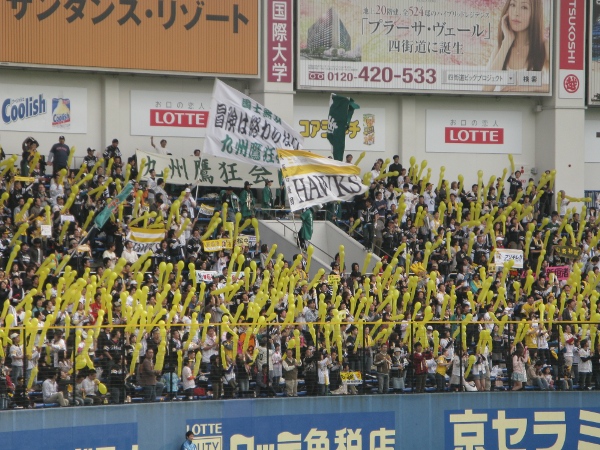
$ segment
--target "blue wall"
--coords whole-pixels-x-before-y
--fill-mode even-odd
[[[306,449],[310,439],[329,439],[331,450],[338,448],[336,439],[355,444],[362,439],[362,449],[380,450],[392,447],[386,438],[395,438],[395,449],[455,449],[456,423],[464,422],[465,410],[472,410],[480,424],[466,427],[477,432],[464,436],[466,440],[484,440],[486,450],[499,448],[500,434],[507,436],[519,433],[520,426],[525,436],[507,448],[548,448],[565,434],[564,444],[556,448],[572,449],[578,447],[578,440],[600,444],[600,439],[584,435],[593,428],[600,429],[600,395],[593,392],[542,392],[400,395],[278,399],[260,399],[159,403],[148,405],[131,405],[9,411],[0,411],[0,448],[15,450],[37,448],[53,450],[113,447],[119,450],[144,449],[178,449],[188,427],[204,433],[196,440],[200,450],[219,450],[232,448],[230,444],[237,442],[253,445],[236,447],[245,450],[253,450],[260,444],[275,444],[302,440],[302,449]],[[498,430],[507,423],[515,429]],[[511,422],[501,422],[502,418],[515,419]],[[551,430],[550,434],[539,431]],[[538,425],[551,425],[545,428]]]

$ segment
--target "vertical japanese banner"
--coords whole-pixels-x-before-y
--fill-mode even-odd
[[[267,23],[268,42],[267,61],[268,82],[287,83],[292,83],[293,63],[292,44],[293,46],[292,31],[293,22],[292,19],[293,9],[291,0],[268,0]]]
[[[217,79],[215,83],[204,150],[205,154],[234,160],[246,163],[279,168],[276,149],[298,150],[302,148],[303,138],[298,132],[270,110],[254,100]]]
[[[590,5],[589,14],[589,35],[588,48],[589,54],[587,78],[588,84],[588,105],[592,106],[596,106],[600,105],[600,4],[594,0]],[[594,131],[594,139],[596,139]]]
[[[585,89],[583,84],[584,76],[585,18],[585,9],[586,5],[584,0],[560,0],[560,36],[559,87],[559,98],[583,99]]]

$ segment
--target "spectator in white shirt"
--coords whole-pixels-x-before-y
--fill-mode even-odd
[[[58,392],[58,385],[56,381],[60,370],[58,369],[50,371],[49,378],[44,381],[42,385],[42,391],[44,403],[57,403],[61,406],[69,406],[69,401],[63,397],[62,392]]]

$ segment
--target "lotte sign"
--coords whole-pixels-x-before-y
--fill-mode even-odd
[[[447,127],[445,131],[445,142],[448,144],[456,143],[469,144],[482,144],[499,145],[504,143],[504,128],[467,128]]]
[[[184,137],[200,138],[205,136],[209,118],[209,109],[211,100],[210,87],[203,92],[177,92],[155,91],[140,91],[134,90],[130,91],[131,103],[131,136]]]
[[[150,109],[150,125],[160,127],[178,127],[201,128],[207,128],[209,111],[184,111],[176,110]]]
[[[517,111],[471,111],[449,110],[426,110],[426,152],[437,153],[457,153],[520,154],[522,150],[522,114]]]

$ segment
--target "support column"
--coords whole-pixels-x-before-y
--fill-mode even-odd
[[[120,100],[119,102],[120,91],[119,80],[117,76],[106,75],[102,77],[102,115],[101,136],[103,140],[102,145],[98,150],[102,152],[106,146],[110,145],[114,138],[119,138],[117,135],[120,129]]]
[[[579,79],[581,86],[579,91],[582,98],[561,98],[562,82],[560,75],[561,40],[569,38],[568,29],[560,30],[561,14],[573,14],[573,9],[562,8],[568,1],[570,5],[573,0],[559,0],[555,9],[555,22],[554,47],[552,57],[554,79],[553,86],[553,96],[549,98],[544,98],[540,101],[541,109],[536,120],[536,166],[540,175],[546,170],[556,169],[557,173],[554,191],[564,190],[568,196],[583,197],[584,191],[584,181],[585,139],[584,134],[585,112],[585,80],[582,75]],[[576,51],[581,53],[583,58],[583,40],[573,40],[574,44],[582,47]],[[576,14],[585,15],[585,8],[577,8]],[[562,22],[568,24],[569,17],[563,17]],[[582,3],[575,2],[578,6]]]

